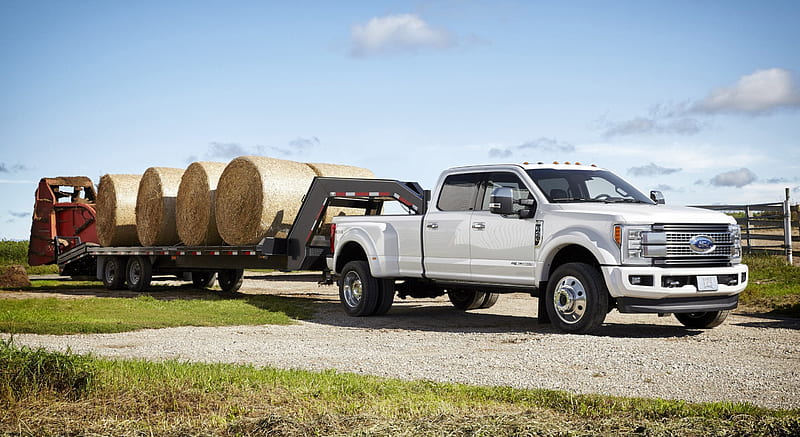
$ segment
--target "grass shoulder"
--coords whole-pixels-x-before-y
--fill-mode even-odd
[[[122,332],[150,328],[162,328],[184,326],[216,326],[282,324],[294,323],[296,319],[310,318],[312,311],[311,305],[301,300],[265,295],[225,295],[207,291],[201,298],[183,299],[178,298],[162,299],[155,293],[146,294],[134,298],[100,297],[73,299],[43,298],[17,299],[0,299],[0,332],[48,334],[109,333]]]
[[[88,356],[31,349],[0,341],[0,365],[19,371],[0,373],[0,434],[25,429],[32,434],[66,434],[247,435],[372,435],[376,436],[475,435],[610,435],[629,434],[662,435],[761,435],[796,435],[800,430],[800,410],[771,410],[740,403],[691,404],[679,401],[570,394],[562,391],[513,389],[506,387],[485,387],[373,377],[332,371],[316,372],[262,368],[244,365],[96,359]]]
[[[800,318],[800,267],[788,265],[783,257],[766,255],[748,255],[744,261],[749,267],[750,275],[748,287],[740,296],[740,303],[746,308],[761,312],[774,312]]]

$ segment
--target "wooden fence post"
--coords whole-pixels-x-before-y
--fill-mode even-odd
[[[746,244],[747,253],[751,253],[752,251],[751,239],[750,226],[750,206],[746,204],[744,208],[745,214],[745,230],[746,238],[747,246]]]
[[[793,265],[792,244],[791,222],[790,195],[790,190],[787,186],[785,189],[785,200],[783,205],[784,219],[784,233],[786,249],[786,254],[787,260],[789,265]]]

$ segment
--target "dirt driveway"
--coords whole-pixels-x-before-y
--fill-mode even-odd
[[[289,326],[243,326],[212,328],[186,327],[113,334],[60,336],[16,335],[16,341],[25,344],[110,357],[225,362],[317,370],[328,369],[381,376],[487,385],[566,390],[571,392],[676,399],[694,402],[717,401],[741,401],[772,408],[800,408],[800,319],[736,313],[720,327],[706,331],[685,329],[672,317],[610,313],[604,326],[594,335],[568,335],[536,322],[536,299],[523,294],[503,295],[493,308],[466,312],[455,311],[446,298],[397,300],[386,316],[366,318],[347,317],[339,306],[336,287],[316,285],[317,275],[248,273],[242,292],[252,294],[268,293],[315,303],[316,313],[312,319]],[[0,293],[0,297],[11,298],[53,296],[73,298],[110,295],[105,289],[54,293]],[[186,298],[198,292],[183,288],[152,293],[163,298]],[[134,296],[138,293],[118,292],[117,296]]]

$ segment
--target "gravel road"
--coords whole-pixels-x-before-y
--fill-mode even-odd
[[[317,310],[313,319],[288,326],[241,326],[214,328],[185,327],[114,334],[58,336],[40,335],[14,335],[17,343],[115,358],[175,359],[192,361],[237,363],[316,370],[329,369],[382,376],[487,385],[566,390],[570,392],[673,399],[695,402],[718,401],[740,401],[771,408],[800,408],[800,319],[733,313],[722,326],[709,330],[686,330],[672,317],[610,313],[604,326],[594,335],[568,335],[536,322],[536,299],[523,294],[502,295],[494,308],[463,313],[454,309],[446,298],[397,300],[386,316],[367,318],[348,318],[339,307],[337,289],[333,286],[316,286],[316,276],[248,274],[242,292],[275,294],[314,302]],[[103,289],[60,296],[65,297],[108,295]],[[0,297],[28,297],[1,291]]]

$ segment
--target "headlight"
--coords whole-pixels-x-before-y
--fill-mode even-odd
[[[731,235],[732,240],[731,255],[731,264],[740,264],[742,255],[741,242],[741,229],[740,225],[736,224],[729,224],[728,230]]]
[[[645,255],[656,256],[660,255],[649,253],[654,246],[646,245],[648,238],[648,233],[652,228],[648,226],[616,225],[614,228],[615,238],[620,247],[621,261],[622,264],[636,265],[651,265],[651,260]]]

